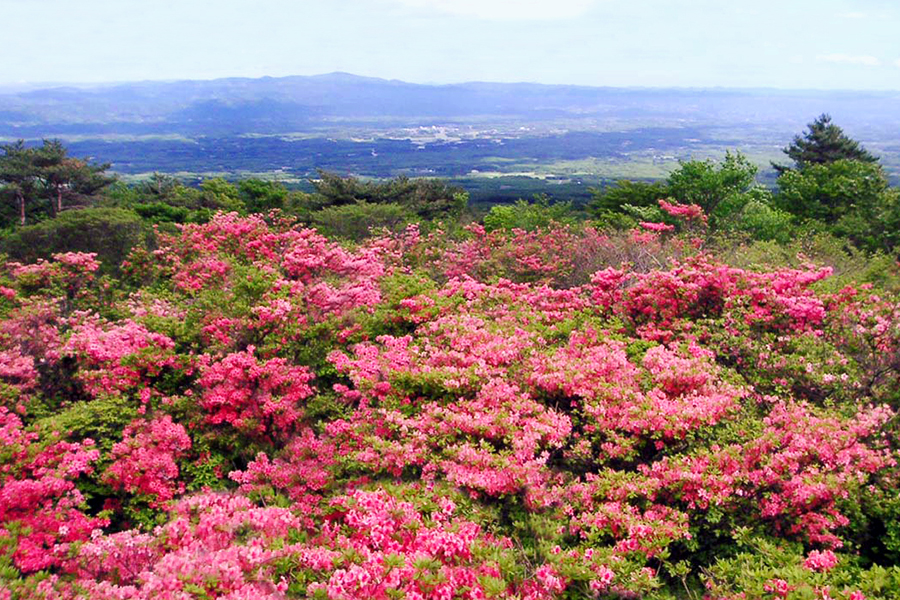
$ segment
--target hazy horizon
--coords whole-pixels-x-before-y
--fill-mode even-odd
[[[555,0],[338,0],[328,3],[281,0],[222,0],[214,5],[196,0],[141,2],[134,0],[0,0],[6,46],[23,50],[19,59],[0,64],[0,86],[96,84],[273,77],[344,72],[416,83],[523,82],[608,87],[900,91],[900,51],[895,42],[900,23],[900,7],[885,0],[746,0],[724,4],[711,0]]]
[[[341,75],[391,82],[428,86],[450,86],[474,84],[499,84],[553,86],[647,90],[722,90],[790,92],[858,93],[872,93],[881,94],[900,93],[900,82],[897,88],[852,88],[796,87],[721,85],[619,85],[568,83],[550,83],[532,80],[508,81],[470,79],[447,81],[422,81],[398,78],[379,77],[362,73],[355,73],[344,71],[332,71],[328,72],[300,73],[285,75],[262,75],[256,76],[234,75],[226,75],[219,77],[193,78],[128,79],[100,81],[82,81],[72,80],[44,81],[0,82],[0,94],[5,90],[38,89],[47,89],[57,87],[96,88],[123,85],[180,83],[193,81],[206,82],[229,80],[247,80],[327,77]]]

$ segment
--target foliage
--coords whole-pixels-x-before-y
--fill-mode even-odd
[[[650,206],[655,205],[657,201],[667,195],[668,191],[663,182],[653,182],[623,180],[616,181],[614,185],[601,189],[594,188],[591,190],[594,197],[592,204],[598,211],[611,210],[616,210],[623,205],[627,204],[635,206]]]
[[[373,232],[377,232],[383,229],[394,232],[402,230],[407,224],[416,219],[416,215],[400,204],[392,203],[375,204],[366,202],[325,207],[310,214],[308,218],[313,225],[324,234],[356,241],[360,241],[367,237]]]
[[[236,186],[222,178],[212,178],[204,181],[200,186],[196,201],[200,207],[215,210],[235,211],[244,212],[246,208],[240,196],[240,193]]]
[[[272,181],[265,181],[253,178],[240,180],[238,188],[242,203],[249,213],[263,213],[275,209],[283,209],[288,198],[288,191],[282,184]]]
[[[820,284],[823,289],[837,291],[848,285],[873,284],[882,289],[897,290],[899,285],[896,259],[884,253],[866,253],[820,227],[803,226],[791,229],[792,236],[789,241],[781,243],[774,240],[753,241],[740,238],[736,239],[730,234],[717,233],[708,241],[708,249],[728,264],[749,269],[770,269],[782,267],[801,268],[806,264],[812,263],[827,266],[833,270],[832,276]]]
[[[740,196],[738,201],[743,203],[739,208],[735,206],[735,211],[730,216],[729,221],[722,228],[744,232],[755,240],[773,240],[783,244],[790,241],[794,234],[793,217],[789,212],[775,206],[771,194],[761,192],[756,194],[747,194]]]
[[[605,215],[618,213],[624,206],[641,207],[655,207],[659,199],[666,198],[669,194],[668,187],[665,182],[650,182],[619,180],[614,185],[601,189],[591,188],[592,199],[587,208],[593,217],[601,217]]]
[[[696,206],[708,216],[708,224],[714,231],[738,231],[746,233],[755,239],[785,239],[790,236],[790,215],[774,207],[771,194],[754,183],[758,169],[739,153],[727,152],[722,162],[694,160],[684,162],[663,181],[653,183],[620,181],[614,186],[601,190],[593,190],[593,198],[588,208],[599,224],[612,228],[627,229],[647,224],[660,230],[678,225],[678,217],[661,208],[663,202],[676,205]]]
[[[851,160],[838,160],[833,162],[811,165],[800,171],[789,170],[778,178],[779,191],[777,202],[780,207],[802,219],[821,221],[830,227],[833,232],[852,241],[861,248],[868,250],[890,250],[898,243],[897,228],[900,223],[900,192],[889,187],[883,169],[876,163]]]
[[[485,229],[489,231],[500,229],[510,230],[515,229],[530,231],[541,228],[546,228],[554,224],[574,224],[571,202],[565,202],[551,203],[549,197],[542,195],[535,197],[534,203],[519,199],[514,205],[494,205],[483,220]]]
[[[719,163],[694,160],[682,163],[667,179],[668,192],[671,197],[683,204],[695,204],[701,207],[705,213],[714,218],[718,216],[717,208],[731,196],[745,193],[754,182],[758,170],[739,152],[726,152],[725,158]]]
[[[177,178],[155,173],[150,179],[134,186],[129,186],[118,183],[106,190],[100,201],[101,205],[132,210],[148,222],[153,224],[206,222],[218,210],[230,210],[244,212],[246,208],[243,197],[253,202],[252,192],[242,193],[237,186],[221,178],[215,178],[204,180],[196,187],[186,185]],[[247,180],[250,188],[257,189],[254,185],[256,180]],[[259,190],[259,194],[264,194],[265,190]]]
[[[778,201],[781,207],[804,219],[814,219],[832,225],[855,209],[874,204],[878,196],[887,189],[886,179],[879,165],[858,161],[840,160],[824,164],[811,166],[801,171],[788,171],[781,176],[778,181],[779,190]]]
[[[156,248],[136,248],[122,266],[129,285],[111,289],[94,254],[66,253],[33,264],[8,263],[0,278],[0,592],[0,598],[121,599],[179,598],[385,598],[454,599],[670,598],[859,600],[897,595],[900,380],[900,299],[886,284],[899,276],[894,261],[879,266],[885,288],[853,282],[859,251],[840,250],[842,274],[788,255],[780,265],[728,265],[719,247],[703,248],[709,220],[698,204],[655,199],[661,218],[627,232],[605,232],[586,224],[539,223],[532,229],[471,225],[452,235],[435,223],[427,232],[412,224],[343,245],[276,211],[261,216],[222,212],[159,234]],[[220,181],[197,193],[239,199]],[[749,264],[771,239],[738,251]],[[837,257],[833,236],[815,246]]]
[[[320,170],[318,179],[312,181],[322,206],[342,206],[361,202],[371,204],[395,204],[401,206],[422,218],[432,219],[444,216],[458,216],[467,205],[468,197],[461,188],[454,187],[439,179],[411,179],[405,176],[398,177],[386,182],[366,182],[353,177],[344,177]]]
[[[856,141],[846,136],[841,128],[834,124],[829,114],[823,114],[807,125],[807,130],[801,135],[795,136],[791,144],[782,151],[794,162],[796,170],[804,170],[809,166],[827,164],[841,160],[848,160],[874,164],[878,159],[866,150]],[[772,164],[780,174],[784,174],[790,167]]]
[[[868,252],[894,253],[900,241],[900,191],[889,186],[887,176],[875,158],[847,136],[824,115],[812,123],[804,138],[797,136],[793,145],[785,150],[797,163],[797,168],[780,168],[776,194],[754,183],[758,169],[741,154],[728,152],[721,162],[695,160],[684,162],[662,182],[651,183],[622,181],[603,190],[592,189],[593,198],[587,208],[598,224],[611,229],[629,229],[639,225],[662,231],[678,223],[656,205],[662,201],[684,205],[698,205],[708,216],[709,234],[742,234],[759,241],[772,240],[784,244],[795,238],[804,229],[819,228],[839,237]]]
[[[641,220],[658,220],[664,216],[656,211],[646,212],[647,209],[655,209],[659,200],[670,198],[681,204],[696,204],[714,219],[721,216],[717,210],[720,205],[748,191],[755,180],[757,168],[738,152],[727,152],[722,162],[694,160],[682,162],[664,182],[647,183],[622,180],[603,190],[592,190],[593,198],[588,208],[596,216],[625,211],[630,212]]]
[[[104,173],[109,168],[109,164],[98,165],[89,163],[85,160],[69,157],[67,149],[57,140],[44,140],[42,147],[27,147],[22,139],[14,143],[0,147],[4,153],[0,158],[0,197],[6,200],[0,218],[0,225],[4,226],[12,222],[16,213],[18,224],[24,226],[28,218],[38,218],[48,215],[58,215],[73,202],[80,203],[89,202],[92,196],[112,182]]]
[[[4,238],[0,242],[3,251],[13,258],[26,261],[34,261],[40,258],[48,259],[53,253],[66,252],[95,252],[102,263],[104,272],[116,272],[119,266],[133,248],[148,244],[152,238],[139,217],[129,211],[112,208],[90,208],[79,210],[65,211],[58,216],[33,225],[21,227]]]
[[[150,203],[136,203],[131,206],[131,209],[144,220],[155,225],[166,223],[206,222],[204,216],[208,216],[203,212],[193,211],[181,206],[175,206],[162,202],[154,202]]]

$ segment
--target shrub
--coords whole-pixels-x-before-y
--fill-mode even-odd
[[[792,217],[789,213],[769,205],[759,200],[751,200],[743,208],[738,218],[737,229],[746,232],[755,240],[774,240],[780,243],[788,243],[792,236]]]
[[[0,242],[3,250],[13,259],[30,262],[41,258],[48,259],[55,253],[76,252],[96,253],[101,263],[101,271],[107,273],[117,273],[122,262],[134,246],[148,245],[152,239],[150,232],[144,227],[140,218],[134,212],[113,208],[89,208],[63,212],[58,217],[18,229]]]
[[[64,253],[34,264],[7,263],[0,283],[0,598],[147,600],[151,598],[416,598],[420,600],[702,598],[721,600],[854,600],[896,597],[900,541],[898,486],[898,408],[900,404],[900,298],[889,290],[849,284],[871,266],[865,255],[832,235],[810,232],[785,247],[768,240],[702,251],[706,220],[699,206],[664,200],[655,207],[669,222],[647,221],[639,231],[607,233],[576,225],[490,231],[473,224],[459,237],[441,228],[380,233],[349,248],[280,215],[217,214],[207,223],[181,225],[154,250],[134,252],[129,267],[141,289],[104,293],[93,254]],[[897,268],[879,255],[878,274],[897,279]],[[808,257],[827,257],[835,268],[810,265]]]
[[[520,199],[515,204],[493,206],[489,212],[484,218],[484,226],[487,231],[492,231],[498,229],[510,230],[515,229],[530,231],[541,228],[545,228],[553,224],[574,224],[571,202],[564,202],[551,204],[546,196],[538,196],[535,202],[529,202]]]
[[[396,203],[375,204],[364,202],[328,207],[311,213],[310,220],[322,233],[355,241],[359,241],[369,236],[373,230],[386,229],[395,232],[402,230],[406,225],[415,220],[415,215],[406,208]]]

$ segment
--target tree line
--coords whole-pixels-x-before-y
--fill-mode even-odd
[[[159,173],[138,184],[127,185],[107,173],[110,166],[71,156],[58,140],[46,140],[39,146],[29,147],[22,141],[0,147],[0,228],[6,228],[0,249],[18,258],[37,258],[43,252],[67,250],[59,245],[92,243],[89,229],[101,227],[103,236],[123,237],[119,246],[138,243],[151,224],[166,229],[178,224],[207,222],[217,210],[249,214],[280,210],[328,235],[358,241],[375,228],[399,229],[413,222],[472,220],[477,217],[467,210],[467,192],[442,180],[401,177],[386,181],[365,180],[321,171],[311,181],[312,193],[291,189],[278,181],[208,179],[195,186]],[[569,202],[555,202],[546,196],[493,207],[483,220],[487,229],[510,228],[535,229],[551,222],[575,224],[586,217],[597,226],[626,230],[647,222],[666,223],[672,217],[660,209],[659,200],[698,205],[708,217],[709,233],[739,234],[754,239],[786,243],[802,231],[824,231],[864,251],[894,254],[900,245],[900,192],[891,186],[877,158],[843,132],[827,115],[819,116],[783,150],[790,164],[772,164],[779,176],[774,190],[756,183],[758,169],[738,152],[728,152],[723,160],[686,160],[663,181],[620,181],[603,188],[592,189],[592,200],[579,211]]]
[[[592,217],[615,227],[631,227],[640,222],[664,222],[668,218],[658,205],[660,199],[672,199],[683,204],[697,204],[707,214],[711,231],[742,233],[759,240],[787,241],[800,229],[815,229],[835,235],[866,251],[894,253],[900,244],[900,190],[889,185],[886,173],[876,157],[844,133],[825,113],[816,119],[783,150],[792,164],[772,164],[778,175],[775,190],[756,183],[757,168],[738,152],[729,152],[722,161],[685,161],[664,182],[621,181],[604,189],[595,189],[588,209]]]

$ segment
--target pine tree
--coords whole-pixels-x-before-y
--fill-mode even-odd
[[[4,197],[12,200],[16,206],[19,221],[21,225],[25,225],[26,219],[26,207],[33,199],[38,183],[38,170],[34,163],[35,151],[31,148],[26,147],[22,139],[15,143],[4,145],[0,148],[4,153],[0,158],[0,193]]]
[[[14,143],[0,146],[0,198],[15,205],[19,225],[25,225],[27,214],[32,211],[34,206],[48,205],[50,214],[57,215],[66,208],[65,201],[84,201],[112,182],[114,178],[104,175],[110,164],[91,164],[86,160],[69,157],[67,150],[59,140],[44,140],[42,147],[27,147],[22,139]]]
[[[57,215],[65,209],[64,200],[76,199],[89,197],[111,183],[115,180],[103,173],[110,168],[109,164],[90,164],[85,160],[69,157],[66,147],[58,140],[44,140],[43,147],[35,149],[36,158],[35,162],[47,194],[51,201],[51,212]]]
[[[848,137],[841,128],[832,123],[830,115],[822,114],[818,118],[808,125],[808,130],[802,135],[795,136],[792,143],[782,151],[794,161],[796,169],[802,170],[809,165],[833,163],[838,160],[854,160],[871,163],[878,162],[877,158],[866,150],[856,141]],[[791,167],[773,163],[773,167],[781,174],[791,169]]]

